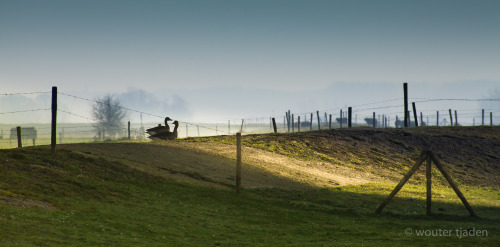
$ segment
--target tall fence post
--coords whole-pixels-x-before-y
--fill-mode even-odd
[[[408,83],[405,82],[403,85],[404,89],[404,115],[405,113],[404,120],[404,126],[405,128],[408,127],[409,118],[408,109]]]
[[[236,173],[236,192],[238,192],[239,193],[241,189],[241,162],[242,158],[241,145],[241,134],[239,131],[237,134],[236,132],[237,144],[237,154]]]
[[[352,126],[352,107],[348,107],[348,128],[351,128]]]
[[[333,129],[332,128],[332,114],[329,114],[329,130]]]
[[[458,122],[457,111],[456,110],[454,111],[455,115],[455,126],[458,126]]]
[[[18,148],[22,148],[22,137],[21,128],[22,127],[18,126],[16,128],[17,133],[18,147]]]
[[[51,124],[51,149],[54,153],[56,146],[56,129],[57,109],[57,87],[52,87],[52,98],[51,111],[52,115]]]

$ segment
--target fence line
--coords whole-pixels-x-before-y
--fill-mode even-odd
[[[179,121],[179,137],[196,136],[227,135],[242,131],[246,134],[259,133],[271,133],[275,131],[272,121],[274,117],[276,125],[276,132],[280,133],[324,129],[341,128],[347,126],[352,122],[352,126],[399,127],[398,121],[404,120],[404,111],[393,111],[387,114],[387,110],[395,108],[402,109],[402,104],[387,104],[396,101],[402,101],[403,98],[393,99],[355,105],[348,107],[333,108],[326,110],[315,110],[308,112],[295,113],[289,110],[282,114],[265,117],[248,117],[241,119],[228,119],[216,121],[198,122]],[[500,109],[450,109],[431,110],[427,108],[409,116],[413,123],[416,115],[420,125],[433,126],[451,125],[452,120],[459,125],[482,125],[499,124],[492,118],[500,116]],[[74,124],[66,123],[58,123],[57,132],[59,137],[59,143],[98,140],[96,123],[91,117],[75,113],[70,110],[56,109],[60,113],[78,117],[91,122]],[[13,146],[13,134],[11,130],[19,125],[0,124],[0,148]],[[145,126],[153,127],[155,122],[148,122],[143,124],[137,123],[131,123],[130,131],[132,140],[145,140]],[[442,101],[493,102],[500,101],[500,99],[468,99],[450,98],[446,99],[420,98],[409,98],[415,103],[421,103]],[[30,124],[36,126],[37,131],[38,145],[46,144],[51,131],[50,124]],[[117,132],[113,138],[121,138],[128,137],[128,126],[107,124],[108,131]],[[51,108],[39,108],[0,112],[0,116],[14,115],[20,113],[47,111]],[[158,118],[158,122],[165,117],[150,113],[126,107],[114,105],[128,111]],[[57,94],[92,103],[102,104],[102,102],[58,91]],[[20,92],[18,93],[1,93],[0,96],[30,95],[37,94],[47,94],[51,92]],[[447,114],[449,110],[457,113],[451,120]],[[30,138],[29,134],[22,133],[21,138]],[[305,117],[301,121],[297,121],[301,116]],[[437,112],[441,112],[439,119]],[[341,109],[342,115],[337,112]]]

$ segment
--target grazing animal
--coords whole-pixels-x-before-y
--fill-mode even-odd
[[[167,122],[173,120],[168,117],[166,117],[165,120],[165,126],[161,126],[161,124],[160,124],[156,127],[148,129],[146,131],[147,134],[152,135],[164,132],[169,132],[170,130],[170,128]]]
[[[179,124],[177,120],[173,122],[174,126],[174,128],[173,132],[167,131],[155,134],[148,137],[149,138],[153,140],[173,140],[177,139],[178,135],[178,128]]]

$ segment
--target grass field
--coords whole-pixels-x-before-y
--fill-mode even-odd
[[[480,218],[471,218],[453,190],[444,184],[438,184],[433,187],[433,216],[425,216],[425,185],[421,180],[406,185],[380,215],[373,214],[376,208],[387,196],[399,180],[389,180],[353,185],[318,188],[312,186],[301,190],[270,188],[245,188],[239,194],[230,189],[196,185],[176,181],[150,172],[140,171],[121,161],[104,155],[89,155],[64,148],[53,153],[45,147],[0,150],[0,246],[223,246],[497,246],[500,241],[500,192],[497,184],[486,186],[479,183],[466,183],[459,176],[460,188]],[[155,144],[138,144],[152,148]],[[222,140],[209,140],[217,143]]]

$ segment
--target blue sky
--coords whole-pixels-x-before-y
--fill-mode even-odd
[[[500,82],[500,1],[468,1],[456,0],[426,1],[342,1],[338,0],[320,1],[271,0],[261,1],[129,1],[125,0],[87,1],[66,0],[52,1],[0,0],[0,91],[5,92],[48,91],[54,84],[62,91],[78,94],[123,93],[132,88],[143,90],[162,98],[177,95],[189,100],[189,91],[204,88],[234,88],[298,92],[325,89],[337,84],[376,83],[394,83],[399,89],[404,81],[416,86],[423,85],[431,89],[431,85],[482,82],[486,87],[477,90],[476,95],[485,95]]]

